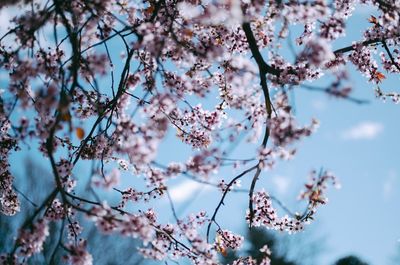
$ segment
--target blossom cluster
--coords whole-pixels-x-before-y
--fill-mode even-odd
[[[318,205],[327,203],[327,199],[325,196],[326,191],[328,182],[331,182],[334,187],[340,188],[340,184],[338,182],[336,178],[331,172],[328,171],[320,172],[318,176],[315,170],[310,173],[310,179],[309,183],[305,184],[305,190],[300,193],[299,199],[304,199],[308,200],[309,204],[309,209],[315,210]]]
[[[326,194],[327,185],[330,181],[334,187],[339,188],[340,186],[335,176],[330,172],[324,171],[319,174],[314,170],[311,174],[309,183],[305,184],[306,190],[301,192],[299,196],[299,199],[307,201],[308,205],[306,211],[302,214],[297,213],[295,214],[290,213],[291,216],[287,215],[280,217],[277,209],[273,207],[273,201],[271,197],[267,192],[263,191],[256,192],[253,196],[252,201],[255,205],[252,212],[248,211],[247,210],[246,219],[250,226],[257,226],[255,227],[263,226],[269,229],[284,231],[291,233],[295,233],[304,229],[304,225],[309,223],[313,218],[318,206],[325,204],[327,201]]]
[[[271,264],[271,260],[270,258],[271,254],[271,250],[269,249],[268,245],[264,245],[261,249],[258,250],[262,253],[263,253],[263,257],[259,263],[256,262],[258,261],[251,257],[241,257],[233,262],[232,265],[269,265]]]
[[[21,230],[17,240],[17,244],[20,245],[19,251],[19,255],[23,256],[28,257],[32,256],[33,254],[41,252],[43,249],[43,245],[46,239],[49,234],[48,222],[44,219],[40,219],[32,225],[32,229],[25,229]]]
[[[216,247],[222,252],[223,252],[228,248],[235,250],[240,248],[244,240],[245,239],[241,236],[233,234],[231,231],[225,230],[218,230],[217,233]]]
[[[8,158],[9,153],[13,150],[17,149],[17,141],[7,132],[10,130],[11,124],[1,112],[0,114],[0,166],[0,213],[7,215],[14,215],[20,211],[20,203],[16,193],[13,187],[13,177],[10,172]]]
[[[313,119],[310,125],[302,127],[297,125],[294,117],[292,113],[291,107],[289,103],[287,94],[280,93],[275,96],[274,104],[277,115],[271,118],[269,122],[270,130],[270,134],[273,141],[276,146],[284,147],[294,142],[299,140],[304,137],[310,136],[318,127],[319,124],[317,120]]]
[[[298,232],[304,228],[302,221],[297,218],[292,218],[287,215],[279,218],[277,210],[272,205],[272,200],[270,196],[264,191],[259,191],[253,195],[252,201],[254,202],[255,206],[252,213],[248,211],[246,215],[246,219],[249,224],[256,227],[263,226],[267,228],[282,231],[286,231],[292,233]]]

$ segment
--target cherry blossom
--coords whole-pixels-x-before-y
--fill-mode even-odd
[[[19,255],[29,257],[36,253],[42,252],[44,242],[49,234],[49,229],[47,221],[42,219],[37,221],[37,222],[33,224],[31,229],[23,229],[20,233],[17,239],[17,244],[20,246],[19,251]]]
[[[65,258],[67,261],[74,265],[89,265],[93,264],[93,259],[90,253],[87,252],[86,247],[86,241],[82,240],[76,245],[74,244],[67,245],[66,247],[68,250],[68,254]]]
[[[387,87],[386,79],[400,73],[400,5],[399,1],[355,0],[266,1],[226,0],[210,1],[194,0],[122,1],[110,0],[1,1],[1,11],[17,7],[9,28],[0,39],[0,70],[5,77],[0,94],[0,214],[11,216],[23,212],[29,215],[10,244],[11,252],[0,254],[0,264],[20,264],[42,251],[45,243],[56,244],[51,248],[61,252],[67,262],[78,265],[92,265],[96,258],[89,253],[90,240],[84,238],[86,229],[92,226],[100,233],[117,235],[141,241],[138,251],[146,258],[162,261],[188,261],[194,264],[219,264],[220,255],[229,249],[238,250],[247,239],[236,231],[229,231],[219,211],[230,204],[225,200],[234,192],[247,192],[248,210],[241,220],[251,228],[255,226],[290,233],[300,232],[317,217],[317,208],[328,203],[327,184],[337,185],[336,177],[328,171],[312,172],[310,179],[299,196],[301,211],[291,211],[260,182],[281,162],[294,158],[300,142],[314,134],[319,125],[318,113],[308,121],[298,121],[290,94],[301,88],[322,92],[338,100],[348,100],[359,105],[365,102],[354,97],[348,66],[353,65],[358,73],[364,76],[378,99],[400,103],[400,93],[394,88]],[[18,163],[12,163],[15,154],[20,155],[27,150],[36,151],[35,159],[48,165],[50,176],[38,202],[33,202],[18,188],[24,177],[14,173]],[[172,194],[173,183],[183,180],[206,186],[220,197],[212,207],[194,214],[177,215]],[[375,14],[366,14],[362,36],[346,46],[337,46],[348,31],[348,20],[355,8],[372,7]],[[60,242],[46,242],[53,224],[57,225]],[[251,155],[240,157],[232,155],[233,148],[245,146]],[[261,264],[270,264],[270,249],[265,245],[260,251],[263,257]],[[256,264],[254,257],[239,257],[233,264]],[[160,218],[159,205],[171,212],[171,219]],[[327,85],[319,87],[309,83],[320,80]],[[21,197],[27,200],[27,206],[20,202]]]

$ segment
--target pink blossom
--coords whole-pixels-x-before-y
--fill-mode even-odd
[[[92,265],[93,263],[93,258],[91,254],[86,250],[86,241],[82,240],[80,240],[78,244],[71,244],[67,245],[68,253],[65,259],[69,262],[74,265]]]
[[[43,245],[46,239],[49,234],[49,230],[48,223],[43,219],[41,219],[36,222],[32,224],[32,229],[25,229],[21,230],[17,239],[17,242],[20,247],[19,251],[19,255],[23,256],[28,257],[32,256],[33,254],[41,252],[43,249]]]

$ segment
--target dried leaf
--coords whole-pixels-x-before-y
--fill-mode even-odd
[[[81,127],[77,127],[79,128],[76,128],[76,136],[81,140],[84,138],[85,134],[84,128],[83,130]]]
[[[190,38],[193,36],[193,31],[189,29],[186,28],[185,30],[184,28],[182,33],[186,36]]]
[[[374,16],[372,14],[368,20],[370,23],[377,25],[378,23],[378,21],[376,17]]]
[[[144,11],[146,15],[152,15],[155,9],[156,8],[152,5],[146,9],[144,10],[146,11]]]
[[[61,121],[71,121],[71,114],[68,112],[64,112],[60,114],[60,117]]]
[[[372,80],[376,80],[377,83],[382,82],[382,80],[383,80],[387,77],[384,74],[376,70],[374,72],[373,70],[371,76],[370,81]]]

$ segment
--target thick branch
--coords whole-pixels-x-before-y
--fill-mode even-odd
[[[257,42],[251,29],[250,23],[248,22],[244,22],[242,26],[246,36],[248,44],[253,56],[257,63],[260,69],[260,74],[263,73],[268,73],[276,75],[277,75],[281,74],[279,70],[268,65],[264,60],[261,54],[257,45]]]
[[[265,148],[267,144],[269,136],[269,130],[268,121],[271,117],[272,111],[272,106],[269,94],[269,90],[267,85],[266,74],[269,73],[273,73],[277,71],[277,69],[270,67],[264,60],[260,52],[256,41],[250,25],[247,21],[243,25],[243,29],[246,35],[247,40],[251,51],[253,56],[257,63],[259,68],[260,78],[260,84],[262,88],[264,95],[267,112],[268,116],[266,121],[264,137],[261,146],[263,148]],[[262,167],[261,166],[262,161],[260,160],[257,165],[257,170],[252,180],[252,181],[249,193],[249,199],[250,221],[250,227],[251,227],[253,216],[253,195],[255,186],[261,172]]]

